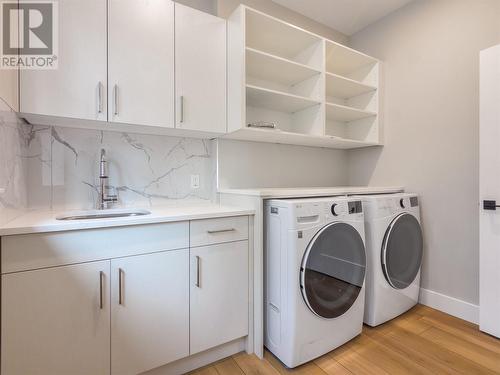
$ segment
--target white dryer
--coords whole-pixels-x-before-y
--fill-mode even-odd
[[[360,196],[356,199],[362,199],[365,214],[366,247],[367,257],[366,296],[364,322],[371,326],[379,325],[398,316],[417,304],[420,286],[420,274],[423,252],[423,241],[420,223],[419,202],[417,195],[402,193],[398,194],[367,196]]]
[[[366,260],[364,241],[364,219],[360,199],[335,198],[319,198],[272,200],[265,202],[265,346],[287,366],[291,368],[316,358],[345,343],[361,333],[362,328],[365,296],[364,287]]]

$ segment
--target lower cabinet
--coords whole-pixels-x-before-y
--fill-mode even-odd
[[[111,373],[116,375],[137,374],[160,366],[189,355],[189,251],[185,249],[159,253],[115,259],[111,262]]]
[[[190,354],[194,354],[244,336],[248,335],[248,302],[249,298],[248,291],[248,241],[239,241],[221,244],[191,248],[191,288],[190,317],[191,321],[190,330]]]
[[[194,223],[166,223],[151,227],[147,225],[128,228],[126,233],[115,228],[84,231],[25,235],[0,238],[1,250],[1,375],[136,375],[246,336],[249,331],[249,262],[248,217],[242,216],[234,218],[205,219]],[[104,244],[98,239],[107,237],[109,241]]]
[[[110,306],[109,302],[110,278],[110,261],[96,262],[2,275],[1,375],[68,375],[109,374],[110,362]]]
[[[189,249],[184,249],[96,262],[2,275],[2,375],[29,375],[108,374],[111,366],[111,373],[119,375],[138,374],[189,355]]]

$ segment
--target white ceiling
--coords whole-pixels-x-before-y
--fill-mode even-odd
[[[347,35],[353,34],[401,7],[414,0],[271,0],[274,2],[306,16],[314,20],[339,31]]]

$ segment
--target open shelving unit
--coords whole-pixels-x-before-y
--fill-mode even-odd
[[[380,143],[379,114],[379,60],[337,43],[325,40],[326,101],[325,135],[331,135],[353,140],[371,143]]]
[[[225,138],[345,149],[380,145],[379,100],[379,70],[380,62],[376,59],[256,10],[242,5],[228,19],[228,133]],[[262,124],[275,128],[261,128]]]

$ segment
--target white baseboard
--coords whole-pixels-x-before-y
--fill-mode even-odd
[[[433,291],[421,288],[420,291],[419,302],[424,305],[428,306],[446,313],[453,316],[457,317],[475,324],[478,324],[479,320],[479,306],[468,302]]]

